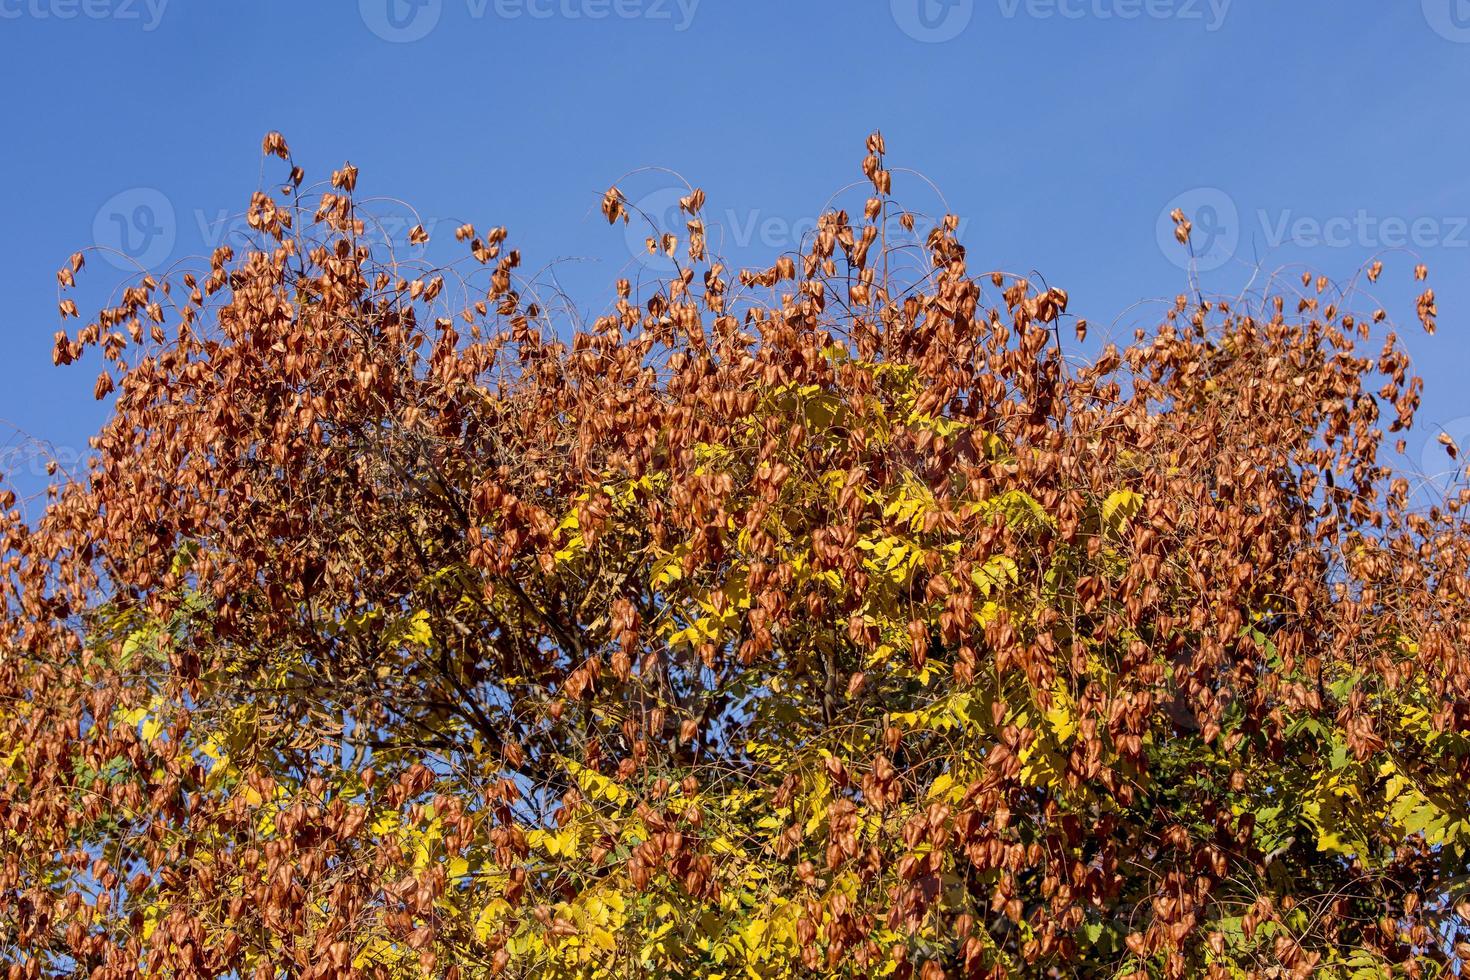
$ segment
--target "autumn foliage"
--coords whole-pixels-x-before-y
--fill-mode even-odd
[[[1083,343],[1065,291],[970,268],[952,217],[911,236],[875,133],[862,166],[873,192],[859,214],[828,213],[800,250],[739,272],[706,253],[702,192],[690,187],[680,227],[648,229],[678,273],[617,283],[614,299],[591,324],[548,315],[522,280],[505,229],[459,228],[463,260],[426,270],[366,244],[350,166],[313,189],[276,133],[264,143],[282,182],[253,196],[254,249],[219,248],[204,269],[143,276],[87,323],[71,296],[85,253],[64,267],[57,362],[104,358],[96,395],[116,400],[87,474],[55,485],[44,515],[5,514],[0,694],[0,958],[12,977],[1153,977],[1453,976],[1470,950],[1470,543],[1461,496],[1427,508],[1380,458],[1408,430],[1421,392],[1384,312],[1352,312],[1345,290],[1311,277],[1233,302],[1183,296],[1125,348]],[[601,202],[609,222],[645,222],[616,187]],[[1432,292],[1416,312],[1432,328]]]

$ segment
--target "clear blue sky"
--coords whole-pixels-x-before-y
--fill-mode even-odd
[[[1405,243],[1429,263],[1442,310],[1439,336],[1427,338],[1413,320],[1411,257],[1391,254],[1380,295],[1405,320],[1403,332],[1429,387],[1422,422],[1443,424],[1470,447],[1470,334],[1470,133],[1463,108],[1470,88],[1470,3],[1465,0],[292,0],[0,0],[0,83],[4,84],[0,263],[6,355],[0,363],[0,420],[74,454],[105,412],[90,396],[95,370],[51,367],[57,268],[73,249],[97,242],[162,266],[209,251],[261,181],[260,136],[279,128],[313,178],[349,159],[361,169],[360,195],[408,200],[445,242],[455,221],[505,225],[544,284],[554,281],[583,309],[598,309],[631,261],[625,239],[598,215],[600,191],[638,167],[668,167],[703,187],[732,261],[754,263],[791,243],[832,195],[856,178],[866,132],[884,130],[892,166],[922,172],[963,220],[974,266],[1038,273],[1071,291],[1073,311],[1124,338],[1154,313],[1137,302],[1174,295],[1189,284],[1159,220],[1176,198],[1194,212],[1209,247],[1205,288],[1234,293],[1246,285],[1257,259],[1266,269],[1298,263],[1344,278],[1380,251]],[[620,181],[628,195],[666,205],[668,177],[648,171]],[[943,209],[926,183],[900,169],[894,191],[917,210]],[[100,300],[123,273],[94,257],[82,297]],[[400,205],[384,203],[386,236],[407,229]],[[1416,463],[1429,428],[1409,446]],[[7,425],[0,446],[17,444]]]

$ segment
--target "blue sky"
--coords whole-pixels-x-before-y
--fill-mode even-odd
[[[1470,447],[1470,342],[1462,325],[1470,302],[1470,138],[1462,106],[1470,85],[1470,0],[738,0],[0,0],[0,83],[4,84],[0,271],[7,356],[0,363],[0,443],[12,481],[35,487],[17,432],[47,442],[74,459],[107,410],[90,398],[95,370],[50,366],[58,267],[73,250],[96,242],[163,269],[227,239],[261,177],[260,136],[278,128],[313,178],[348,160],[361,168],[359,196],[382,198],[383,236],[401,239],[410,223],[405,200],[443,244],[459,221],[507,225],[530,270],[584,311],[599,309],[634,259],[625,233],[607,227],[597,207],[611,182],[658,211],[671,198],[672,170],[707,191],[709,219],[733,264],[754,264],[795,243],[829,199],[853,202],[864,135],[883,129],[900,201],[923,213],[956,212],[975,268],[1037,273],[1066,289],[1097,335],[1126,337],[1190,282],[1163,216],[1177,202],[1194,214],[1205,254],[1204,288],[1236,294],[1264,270],[1308,267],[1344,281],[1380,252],[1389,268],[1375,293],[1395,315],[1429,389],[1410,463],[1441,424]],[[1413,318],[1415,255],[1429,264],[1442,315],[1438,337],[1426,337]],[[93,257],[81,295],[98,305],[125,274]]]

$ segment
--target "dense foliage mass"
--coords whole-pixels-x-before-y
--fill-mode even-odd
[[[56,484],[44,516],[5,515],[0,662],[0,956],[12,976],[477,977],[1452,976],[1470,949],[1470,547],[1461,496],[1428,510],[1378,457],[1410,425],[1420,389],[1383,313],[1350,314],[1324,279],[1229,303],[1181,297],[1149,334],[1084,361],[1064,291],[970,270],[951,217],[919,237],[892,195],[880,136],[862,165],[874,191],[859,215],[829,212],[801,251],[736,275],[706,253],[702,192],[691,188],[680,227],[650,232],[679,272],[656,282],[618,282],[615,302],[589,326],[553,322],[523,280],[503,230],[458,229],[468,256],[447,270],[413,269],[365,243],[351,167],[311,194],[279,134],[264,144],[291,172],[249,207],[258,248],[216,251],[207,270],[139,280],[87,326],[57,335],[56,360],[106,357],[96,394],[117,401],[87,475]],[[63,317],[75,317],[81,253],[61,272]],[[644,221],[615,187],[602,203],[609,221]]]

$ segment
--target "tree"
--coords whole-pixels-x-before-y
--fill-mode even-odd
[[[687,227],[650,231],[678,272],[659,282],[618,281],[614,303],[589,326],[555,322],[528,293],[504,229],[458,229],[468,257],[447,269],[416,273],[367,243],[350,165],[311,191],[300,169],[250,203],[255,249],[217,248],[206,272],[143,277],[84,328],[57,334],[56,361],[105,356],[96,395],[116,400],[85,479],[58,482],[44,517],[5,514],[4,620],[0,659],[0,949],[12,976],[506,977],[1439,976],[1459,970],[1470,934],[1470,659],[1468,491],[1429,509],[1414,507],[1409,482],[1379,461],[1383,441],[1409,429],[1421,389],[1382,312],[1358,317],[1325,278],[1230,302],[1181,296],[1150,334],[1084,360],[1065,292],[999,273],[973,276],[949,216],[920,242],[891,192],[882,137],[873,135],[862,169],[874,188],[859,217],[829,212],[801,251],[736,276],[706,252],[700,190],[681,201]],[[608,221],[644,221],[615,187],[602,202]],[[65,294],[85,262],[80,252],[59,275]],[[264,151],[291,162],[284,138],[270,134]]]

